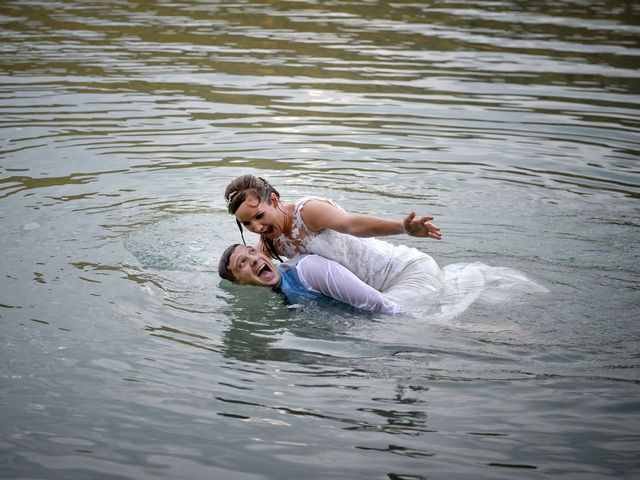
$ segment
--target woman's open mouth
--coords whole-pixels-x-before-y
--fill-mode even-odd
[[[270,238],[274,235],[275,230],[272,224],[261,234],[263,235]]]

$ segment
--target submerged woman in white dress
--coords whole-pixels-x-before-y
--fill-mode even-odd
[[[277,260],[283,256],[291,258],[302,254],[313,253],[340,263],[368,285],[381,292],[388,298],[401,305],[406,305],[416,298],[417,294],[433,293],[441,289],[443,273],[432,257],[413,248],[389,243],[372,237],[404,233],[414,236],[441,239],[440,227],[430,222],[434,217],[426,216],[417,218],[413,211],[403,221],[389,220],[371,216],[349,214],[331,200],[314,197],[305,197],[293,203],[281,203],[279,192],[264,179],[250,175],[243,175],[230,183],[225,192],[229,213],[234,214],[241,233],[243,226],[252,232],[260,235],[258,248]]]

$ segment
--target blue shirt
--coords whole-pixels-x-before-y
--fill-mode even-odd
[[[395,313],[398,309],[397,305],[378,291],[363,282],[343,266],[336,262],[313,254],[293,258],[278,266],[281,279],[280,284],[275,290],[282,294],[290,304],[302,303],[347,304],[361,310],[389,313]]]
[[[280,284],[276,290],[283,294],[290,303],[293,304],[312,301],[316,301],[329,298],[321,293],[310,290],[301,280],[297,272],[297,266],[295,265],[288,268],[279,266],[279,270],[281,278]]]

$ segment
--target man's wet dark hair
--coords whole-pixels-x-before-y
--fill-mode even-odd
[[[231,257],[235,250],[241,244],[233,244],[225,249],[219,260],[218,271],[220,277],[235,283],[237,281],[230,268],[230,261]]]

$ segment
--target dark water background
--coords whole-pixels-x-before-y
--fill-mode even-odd
[[[541,479],[633,478],[640,475],[640,296],[639,292],[640,8],[631,1],[489,1],[485,2],[325,1],[5,1],[0,2],[0,356],[0,477],[16,479]],[[289,310],[269,292],[220,284],[214,272],[220,250],[240,238],[221,198],[226,183],[242,172],[264,175],[290,200],[309,194],[332,197],[350,211],[400,218],[410,209],[435,215],[445,235],[441,243],[401,236],[391,239],[428,251],[441,264],[474,261],[521,270],[550,291],[544,295],[516,294],[479,301],[452,321],[364,315],[332,309]]]

